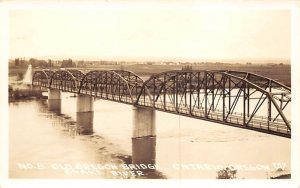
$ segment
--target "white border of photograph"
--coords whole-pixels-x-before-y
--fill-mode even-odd
[[[256,187],[260,186],[267,187],[300,187],[300,157],[299,153],[300,149],[299,118],[299,109],[300,103],[299,99],[300,93],[299,89],[300,77],[300,53],[299,49],[300,41],[300,1],[289,1],[281,0],[275,1],[271,0],[259,1],[217,1],[213,3],[210,1],[174,1],[170,2],[162,0],[153,2],[147,1],[140,2],[138,1],[90,1],[86,2],[80,1],[57,1],[47,2],[14,0],[16,1],[0,1],[0,66],[1,91],[0,96],[1,112],[0,139],[0,188],[22,187],[29,187],[33,188],[38,187],[63,187],[69,186],[76,187],[99,187],[99,185],[103,185],[111,187],[117,186],[124,187],[140,187],[149,188],[166,186],[175,187],[199,187],[203,186],[210,187]],[[191,7],[195,8],[222,9],[242,9],[246,8],[261,9],[287,9],[292,11],[292,37],[291,41],[292,45],[291,63],[292,85],[292,122],[293,127],[292,136],[292,160],[291,164],[292,169],[291,174],[292,178],[287,180],[201,180],[188,180],[184,179],[172,180],[60,180],[20,179],[8,179],[8,94],[7,90],[8,84],[8,65],[9,33],[8,29],[9,17],[9,11],[17,9],[58,9],[98,9],[107,8],[111,6],[128,6],[136,8],[145,7],[155,7],[159,8],[165,6],[175,8]]]

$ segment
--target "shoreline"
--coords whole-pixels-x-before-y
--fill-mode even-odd
[[[43,99],[47,99],[48,97],[43,95],[41,90],[32,89],[30,86],[23,85],[19,85],[9,84],[8,89],[8,102],[13,102],[27,100]]]

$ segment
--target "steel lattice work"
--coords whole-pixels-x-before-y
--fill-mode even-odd
[[[105,99],[125,103],[132,104],[134,103],[133,90],[136,94],[138,84],[141,84],[141,79],[136,75],[130,72],[126,71],[89,71],[83,78],[81,82],[80,88],[78,94],[88,94],[97,97]]]
[[[35,71],[32,77],[32,84],[36,86],[39,86],[49,88],[51,80],[51,78],[54,73],[53,71],[46,70],[43,70],[39,71]]]
[[[38,86],[58,89],[79,94],[85,94],[108,100],[150,108],[162,111],[220,123],[277,135],[287,137],[291,137],[291,124],[289,115],[289,111],[291,100],[291,89],[276,81],[262,76],[246,72],[230,71],[170,71],[152,75],[149,79],[144,82],[139,76],[132,72],[123,70],[101,71],[91,71],[85,74],[77,70],[61,70],[55,71],[43,70],[34,72],[32,83]]]
[[[118,70],[111,70],[114,72],[120,75],[128,84],[128,86],[130,90],[130,92],[134,101],[136,101],[136,97],[138,96],[140,92],[144,82],[142,78],[141,78],[137,75],[134,73],[130,71]]]
[[[148,107],[163,111],[206,120],[240,127],[283,136],[290,137],[291,123],[285,115],[291,100],[291,90],[287,87],[273,80],[253,74],[241,72],[225,71],[171,71],[154,75],[144,83],[143,87],[140,94],[137,99],[136,105]]]
[[[75,92],[75,94],[78,90],[78,87],[80,83],[80,80],[77,80],[75,76],[69,71],[65,70],[58,70],[60,71],[55,71],[52,76],[51,79],[50,83],[49,88],[59,89],[63,91],[71,92]]]

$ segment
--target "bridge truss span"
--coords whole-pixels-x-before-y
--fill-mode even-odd
[[[149,108],[166,112],[214,122],[258,131],[286,137],[291,137],[290,106],[291,102],[291,89],[275,80],[266,77],[251,73],[239,71],[175,71],[168,71],[153,75],[149,79],[145,81],[135,73],[124,70],[95,70],[84,73],[79,70],[72,69],[68,70],[44,70],[36,71],[33,75],[32,84],[38,86],[84,95],[88,95],[107,100],[133,105],[139,107]]]
[[[118,74],[127,82],[129,89],[131,92],[133,99],[133,101],[136,101],[137,97],[138,93],[139,94],[144,82],[144,81],[141,77],[134,73],[130,71],[120,70],[111,70],[114,72]]]
[[[57,89],[68,92],[76,93],[78,92],[81,80],[82,79],[80,74],[76,71],[63,70],[59,70],[54,72],[51,78],[49,88]]]
[[[133,89],[137,84],[135,81],[138,80],[137,78],[133,79],[134,76],[130,74],[130,72],[105,71],[101,71],[95,70],[96,71],[91,71],[86,74],[81,81],[80,90],[77,92],[80,94],[88,94],[99,98],[130,104],[134,103]]]
[[[39,71],[35,71],[32,77],[32,85],[40,86],[42,87],[49,88],[50,86],[51,79],[53,74],[54,74],[54,71],[46,70],[41,70]]]
[[[254,76],[248,73],[240,72],[216,71],[170,71],[154,75],[145,82],[137,99],[136,105],[152,108],[166,112],[173,113],[214,122],[246,128],[283,136],[290,137],[291,124],[286,115],[291,101],[290,94],[290,89],[283,85],[279,84],[273,80],[264,78],[259,80],[257,76],[253,82]],[[268,84],[261,85],[268,80]],[[146,89],[151,94],[146,93]]]

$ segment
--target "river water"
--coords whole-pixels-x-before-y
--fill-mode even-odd
[[[132,138],[132,127],[133,117],[132,106],[103,100],[94,100],[94,135],[77,135],[73,129],[76,122],[76,97],[69,93],[62,93],[61,114],[48,111],[47,100],[38,100],[9,103],[9,178],[16,178],[127,178],[185,178],[216,179],[217,171],[227,167],[232,167],[237,170],[236,177],[249,179],[256,178],[268,178],[277,173],[290,173],[291,143],[290,139],[265,134],[200,120],[156,111],[156,138],[149,138],[145,140],[154,146],[145,152],[155,157],[156,169],[150,173],[144,172],[131,171],[126,164],[131,163],[132,151],[146,145],[137,144]]]

